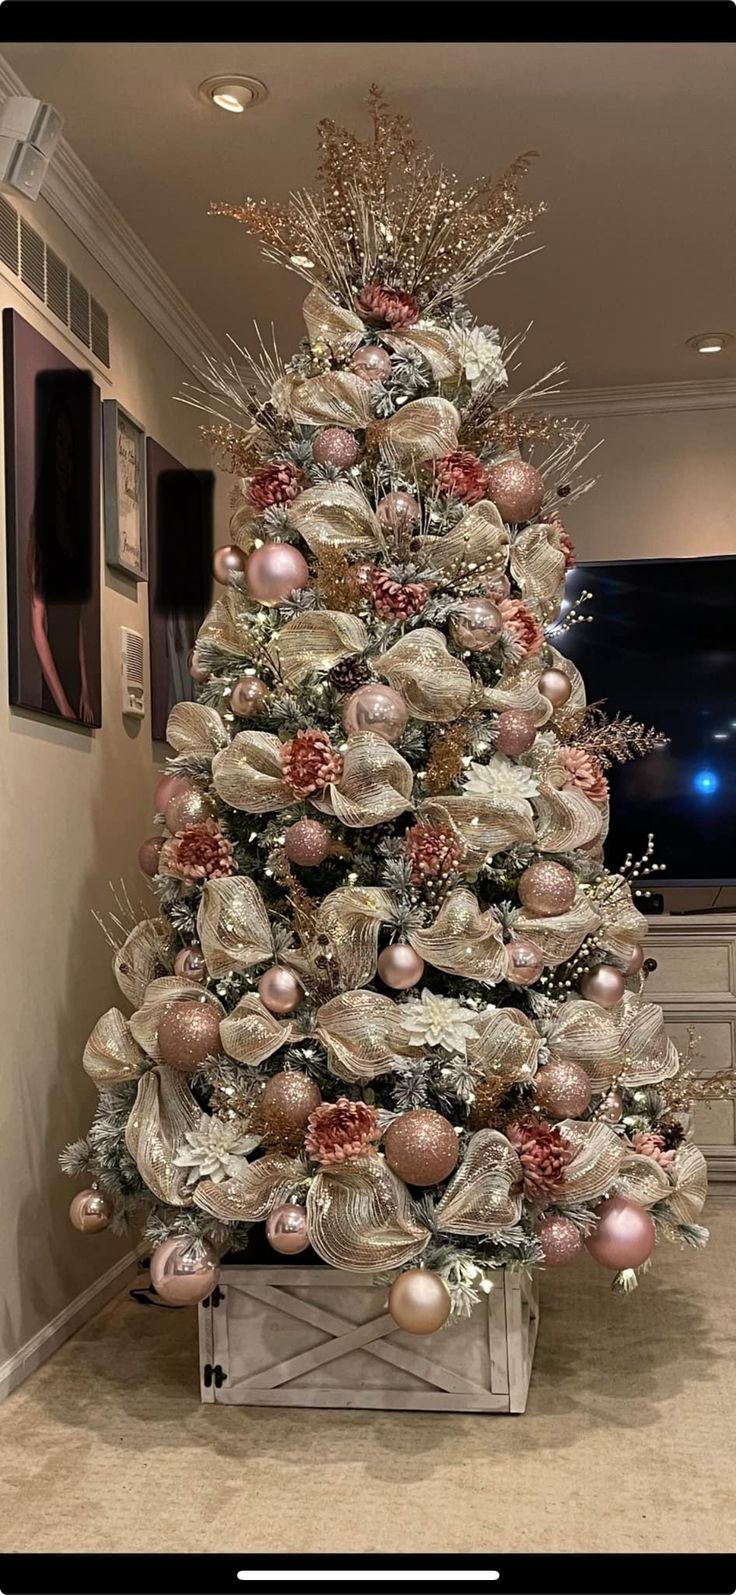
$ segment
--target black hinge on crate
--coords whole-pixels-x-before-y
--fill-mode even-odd
[[[216,1285],[211,1295],[206,1297],[200,1304],[205,1309],[210,1307],[217,1308],[225,1300],[224,1293],[217,1284]]]
[[[203,1384],[208,1388],[213,1384],[219,1389],[225,1381],[227,1376],[221,1365],[212,1365],[208,1363],[204,1365],[203,1374]]]

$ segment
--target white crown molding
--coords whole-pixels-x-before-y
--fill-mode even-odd
[[[562,414],[577,418],[666,413],[686,411],[736,408],[736,379],[711,380],[671,383],[570,390],[530,403],[530,408],[538,408],[548,414]]]
[[[50,163],[41,194],[49,205],[190,371],[201,367],[203,352],[221,359],[223,349],[112,202],[66,140],[62,136]],[[0,54],[0,95],[28,95],[29,91],[7,60]]]

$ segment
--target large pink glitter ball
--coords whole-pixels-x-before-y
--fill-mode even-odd
[[[326,427],[317,433],[313,441],[312,452],[315,463],[340,469],[346,469],[353,465],[358,456],[358,445],[353,433],[341,427]]]
[[[552,1268],[569,1266],[581,1252],[583,1247],[583,1236],[572,1220],[560,1214],[548,1214],[541,1221],[537,1232],[544,1254],[546,1266]]]
[[[581,1066],[571,1061],[553,1059],[543,1068],[538,1071],[534,1079],[535,1103],[552,1119],[579,1119],[590,1104],[592,1092],[590,1077]]]
[[[527,522],[537,516],[544,500],[544,482],[538,471],[528,463],[518,459],[501,460],[488,470],[487,497],[495,504],[505,522],[516,524]]]
[[[309,584],[309,569],[306,561],[298,549],[287,543],[272,542],[255,549],[248,558],[245,573],[246,586],[251,597],[265,606],[273,606],[282,602],[294,590],[304,589]]]
[[[324,862],[330,852],[332,843],[329,831],[320,821],[306,819],[302,819],[289,826],[285,833],[284,848],[287,859],[292,863],[305,867],[315,867]]]
[[[496,746],[498,751],[508,756],[519,756],[531,749],[535,741],[536,731],[534,723],[530,715],[522,710],[512,709],[503,711],[498,715]]]
[[[654,1221],[648,1211],[639,1204],[621,1195],[614,1195],[601,1203],[596,1210],[596,1226],[591,1235],[586,1238],[585,1245],[591,1256],[604,1267],[615,1271],[637,1268],[647,1260],[654,1247],[656,1236]]]

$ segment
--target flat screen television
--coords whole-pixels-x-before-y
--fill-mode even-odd
[[[670,739],[667,746],[610,771],[611,821],[605,860],[610,868],[619,868],[629,850],[636,856],[643,854],[649,831],[654,835],[655,859],[667,869],[649,880],[659,886],[723,885],[736,883],[736,557],[693,558],[580,564],[568,577],[563,614],[586,588],[593,596],[581,609],[595,618],[552,638],[559,651],[575,661],[583,676],[589,703],[604,699],[608,716],[618,711],[654,727]]]

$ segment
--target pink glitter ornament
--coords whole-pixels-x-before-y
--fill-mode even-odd
[[[325,466],[331,466],[337,469],[347,469],[355,463],[359,450],[354,434],[343,428],[337,427],[327,427],[317,433],[313,441],[312,452],[315,463]]]

